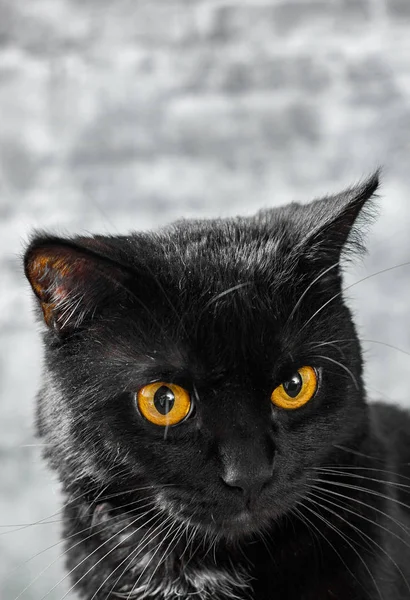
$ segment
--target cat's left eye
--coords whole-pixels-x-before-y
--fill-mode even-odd
[[[318,380],[317,374],[314,368],[309,366],[303,366],[273,391],[271,397],[272,403],[281,408],[291,410],[299,408],[311,400],[317,390]]]
[[[190,395],[187,390],[175,384],[160,382],[156,382],[143,387],[138,391],[137,398],[137,402],[140,413],[149,421],[154,424],[160,426],[171,426],[179,423],[186,418],[191,409],[191,400]]]

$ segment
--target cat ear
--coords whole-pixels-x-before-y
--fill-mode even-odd
[[[341,256],[346,257],[362,253],[365,249],[363,244],[364,234],[369,223],[373,220],[376,211],[372,200],[379,185],[379,171],[376,171],[373,175],[357,186],[350,188],[339,194],[321,199],[304,206],[304,235],[298,245],[298,251],[303,253],[305,258],[322,263],[338,263]]]
[[[127,275],[124,269],[108,256],[109,248],[102,242],[94,238],[84,238],[79,242],[48,236],[37,236],[30,244],[26,251],[24,259],[25,273],[40,304],[45,323],[56,331],[68,332],[76,328],[112,295],[124,289],[123,284]]]

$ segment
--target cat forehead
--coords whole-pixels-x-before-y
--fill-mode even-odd
[[[162,309],[170,314],[177,312],[184,320],[194,318],[200,327],[207,321],[206,316],[210,317],[213,326],[219,321],[225,321],[225,327],[235,323],[258,321],[261,314],[268,313],[272,323],[277,317],[276,300],[282,300],[284,284],[288,297],[291,289],[297,289],[305,284],[298,279],[294,259],[291,255],[296,237],[285,226],[280,227],[276,211],[266,211],[250,218],[239,217],[230,219],[186,220],[178,221],[154,233],[140,234],[126,239],[128,257],[134,255],[136,263],[131,285],[137,294],[140,287],[140,265],[148,267],[147,277],[151,282],[147,288],[149,293],[143,299],[151,305],[162,304]]]
[[[152,245],[151,255],[158,267],[158,260],[163,259],[174,269],[185,271],[189,270],[191,275],[210,266],[213,270],[212,274],[214,281],[219,276],[225,279],[231,273],[236,277],[242,274],[261,271],[267,271],[272,274],[275,270],[277,258],[284,259],[296,238],[290,232],[289,227],[274,225],[272,217],[261,216],[246,218],[218,219],[199,221],[178,221],[149,238]],[[279,267],[283,268],[282,259]]]
[[[252,217],[236,217],[224,219],[192,220],[179,220],[161,230],[163,235],[158,238],[165,243],[168,239],[182,249],[194,249],[210,251],[218,249],[223,249],[228,246],[240,246],[244,248],[266,248],[272,251],[283,238],[285,231],[290,229],[290,223],[286,223],[279,217],[281,213],[278,208],[270,210],[263,211]]]

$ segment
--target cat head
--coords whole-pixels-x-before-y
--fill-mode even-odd
[[[146,497],[173,518],[229,535],[255,531],[292,508],[306,488],[309,475],[332,455],[335,445],[353,441],[364,433],[366,416],[360,348],[349,311],[344,302],[341,285],[341,259],[362,248],[362,233],[378,182],[377,173],[361,185],[305,205],[294,204],[257,213],[256,217],[197,221],[181,221],[154,233],[134,233],[129,235],[64,238],[41,234],[34,236],[25,254],[25,271],[36,297],[39,314],[44,323],[45,361],[44,385],[39,395],[38,426],[48,445],[47,453],[67,489],[83,482],[92,498],[92,486]]]

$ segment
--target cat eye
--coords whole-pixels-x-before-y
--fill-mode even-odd
[[[317,389],[318,380],[316,370],[309,366],[304,366],[296,372],[273,391],[271,397],[273,404],[281,408],[293,410],[299,408],[307,403],[314,395]]]
[[[160,426],[171,426],[179,423],[186,418],[190,411],[191,407],[191,403],[190,394],[183,388],[175,384],[160,382],[156,382],[145,386],[140,389],[137,394],[137,402],[140,413],[149,421],[154,424]]]

